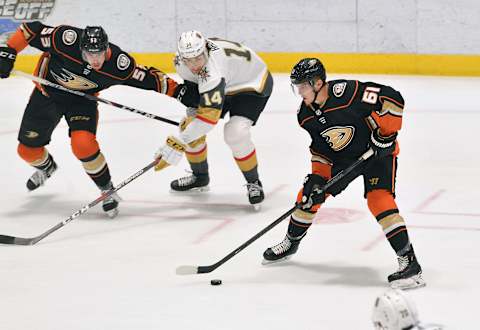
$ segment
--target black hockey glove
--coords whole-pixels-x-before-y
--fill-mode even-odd
[[[379,128],[377,128],[371,133],[370,145],[375,153],[375,157],[382,158],[392,154],[395,151],[397,132],[387,137],[382,136],[379,131]]]
[[[13,68],[17,53],[16,50],[10,47],[7,47],[3,46],[5,47],[0,47],[0,78],[8,78]]]
[[[186,81],[184,83],[178,85],[174,92],[173,97],[183,104],[187,107],[197,108],[199,104],[200,100],[200,95],[198,89],[198,85],[192,82]]]
[[[304,178],[302,197],[301,206],[304,210],[310,208],[314,205],[324,203],[326,196],[324,190],[320,193],[315,190],[322,189],[326,183],[326,179],[319,175],[315,174],[309,174]]]

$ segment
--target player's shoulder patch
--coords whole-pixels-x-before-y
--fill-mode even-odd
[[[126,54],[124,53],[120,53],[118,56],[116,61],[117,67],[120,71],[125,71],[131,65],[131,61],[130,57]]]
[[[62,41],[65,45],[70,46],[74,44],[77,41],[78,37],[78,33],[74,30],[70,28],[66,29],[65,29],[62,34]]]
[[[342,97],[347,87],[347,82],[343,81],[345,82],[339,82],[335,83],[332,87],[332,91],[335,97],[339,98]]]
[[[128,79],[133,73],[136,67],[135,60],[127,53],[114,44],[109,43],[110,54],[107,60],[102,68],[102,72],[116,79],[123,80]]]

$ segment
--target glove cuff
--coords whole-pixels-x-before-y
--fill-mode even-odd
[[[0,48],[0,57],[9,59],[14,60],[16,59],[17,53],[16,49],[13,48],[6,45],[5,46],[1,45]]]
[[[176,137],[171,135],[167,137],[166,144],[172,148],[178,151],[183,152],[185,151],[186,145],[181,138]]]
[[[372,132],[370,140],[372,144],[379,148],[387,148],[391,147],[394,143],[396,139],[397,135],[397,133],[395,133],[387,137],[382,137],[379,131],[379,128],[377,128]]]

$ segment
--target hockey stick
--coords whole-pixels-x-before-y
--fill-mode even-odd
[[[200,266],[184,265],[177,267],[176,272],[177,275],[184,275],[206,273],[210,273],[226,262],[273,228],[293,213],[300,205],[296,205],[290,209],[277,219],[240,246],[227,255],[219,261],[211,265],[205,266]],[[328,181],[321,189],[317,189],[314,193],[320,194],[321,193],[335,184],[373,155],[374,151],[370,149],[348,167],[340,172]]]
[[[110,190],[96,199],[75,212],[69,217],[56,225],[45,232],[35,237],[30,238],[26,238],[4,235],[0,235],[0,243],[3,244],[26,245],[33,245],[57,230],[64,226],[71,221],[75,219],[81,215],[125,186],[146,172],[153,167],[158,163],[160,159],[157,159],[152,162],[116,186],[116,188]]]
[[[125,110],[153,119],[165,122],[174,125],[178,126],[180,124],[178,122],[165,118],[146,112],[133,108],[111,101],[92,95],[88,94],[78,91],[69,89],[61,85],[59,85],[42,78],[28,74],[24,72],[16,70],[13,70],[12,73],[19,76],[26,78],[38,83],[51,87],[79,96],[84,97],[92,101],[96,101],[116,107]]]

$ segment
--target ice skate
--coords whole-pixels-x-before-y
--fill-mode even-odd
[[[250,183],[246,184],[248,191],[248,196],[250,204],[251,204],[256,211],[260,210],[261,206],[261,203],[264,199],[264,193],[263,189],[262,184],[259,179],[255,181]]]
[[[416,258],[416,257],[412,247],[405,255],[396,257],[398,258],[399,267],[398,271],[388,276],[388,280],[392,288],[397,289],[411,289],[427,285],[422,277],[422,270]]]
[[[293,238],[287,233],[283,241],[274,246],[269,248],[265,251],[263,255],[264,259],[262,262],[263,265],[266,265],[278,262],[289,260],[293,254],[295,254],[297,251],[301,240],[305,235],[299,237]]]
[[[171,188],[173,192],[202,192],[209,191],[209,174],[196,174],[192,173],[191,175],[180,178],[171,182]]]
[[[112,219],[116,217],[119,213],[118,206],[121,199],[116,192],[111,195],[102,201],[102,208],[109,218]],[[109,183],[109,184],[101,189],[102,194],[106,194],[107,193],[114,188],[112,183]]]
[[[51,177],[51,176],[57,169],[57,164],[52,159],[52,165],[50,166],[45,170],[43,170],[37,169],[33,174],[28,180],[26,184],[28,191],[32,191],[38,188],[43,185],[47,179]]]

